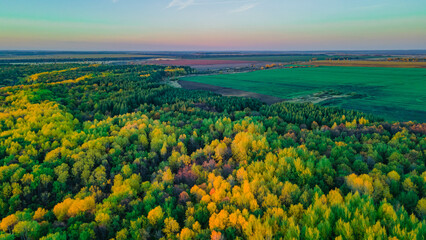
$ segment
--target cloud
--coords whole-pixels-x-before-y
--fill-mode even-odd
[[[247,11],[253,8],[258,4],[256,3],[249,3],[251,4],[246,4],[239,7],[230,11],[230,13],[239,13]]]
[[[167,7],[168,8],[176,7],[176,8],[180,10],[185,8],[189,6],[194,4],[195,2],[195,0],[172,0]]]

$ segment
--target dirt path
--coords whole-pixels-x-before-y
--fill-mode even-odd
[[[210,91],[215,93],[220,94],[223,96],[230,96],[243,97],[254,98],[258,99],[263,102],[269,104],[273,104],[275,103],[284,101],[284,99],[272,96],[250,92],[235,89],[217,86],[201,83],[188,81],[178,80],[178,83],[182,88],[192,90],[203,90]]]

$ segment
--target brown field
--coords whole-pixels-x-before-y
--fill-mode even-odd
[[[275,103],[284,101],[284,99],[272,96],[245,91],[229,88],[211,85],[202,83],[187,81],[179,80],[178,83],[182,88],[192,90],[203,90],[210,91],[215,93],[220,94],[223,96],[232,96],[241,97],[254,98],[258,99],[263,102],[269,104],[273,104]]]
[[[153,60],[148,62],[152,64],[165,65],[185,66],[214,65],[228,65],[241,64],[254,64],[258,62],[254,61],[248,61],[228,60],[210,60],[190,59],[179,59],[167,60],[161,59],[163,60]]]
[[[312,61],[308,63],[311,64],[319,66],[327,66],[358,67],[379,67],[400,68],[426,68],[426,62],[412,62],[384,61],[362,61],[342,60],[322,60],[318,61]]]

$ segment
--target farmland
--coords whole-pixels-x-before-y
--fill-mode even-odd
[[[372,55],[337,55],[333,54],[329,55],[329,54],[322,53],[320,54],[247,54],[225,55],[214,55],[202,56],[202,58],[213,60],[223,60],[246,61],[252,61],[275,62],[293,62],[302,61],[321,60],[325,60],[329,59],[336,60],[341,60],[348,59],[355,60],[377,58],[383,58],[387,56],[382,55],[378,56]]]
[[[320,67],[275,69],[243,73],[187,77],[181,80],[208,84],[274,96],[294,101],[303,101],[303,99],[310,99],[315,95],[328,95],[321,101],[315,101],[322,105],[337,106],[347,109],[353,109],[380,115],[389,120],[395,120],[406,121],[411,120],[424,121],[426,117],[426,83],[426,69],[362,67],[345,67],[321,66]]]
[[[159,58],[161,59],[151,59],[140,63],[143,64],[156,65],[171,66],[189,66],[194,69],[198,71],[213,70],[222,70],[226,69],[234,71],[238,69],[253,69],[254,64],[263,66],[267,63],[253,61],[235,60],[221,60],[199,59],[165,59]]]
[[[415,61],[408,62],[400,61],[364,61],[342,60],[344,61],[338,60],[322,60],[318,61],[312,61],[309,63],[318,66],[336,66],[359,67],[378,67],[401,68],[426,68],[426,62],[424,61],[419,61],[421,62]]]

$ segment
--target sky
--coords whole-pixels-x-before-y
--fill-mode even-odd
[[[426,0],[234,0],[55,0],[0,0],[0,50],[70,50],[153,51],[228,51],[251,50],[389,50],[426,49]]]

